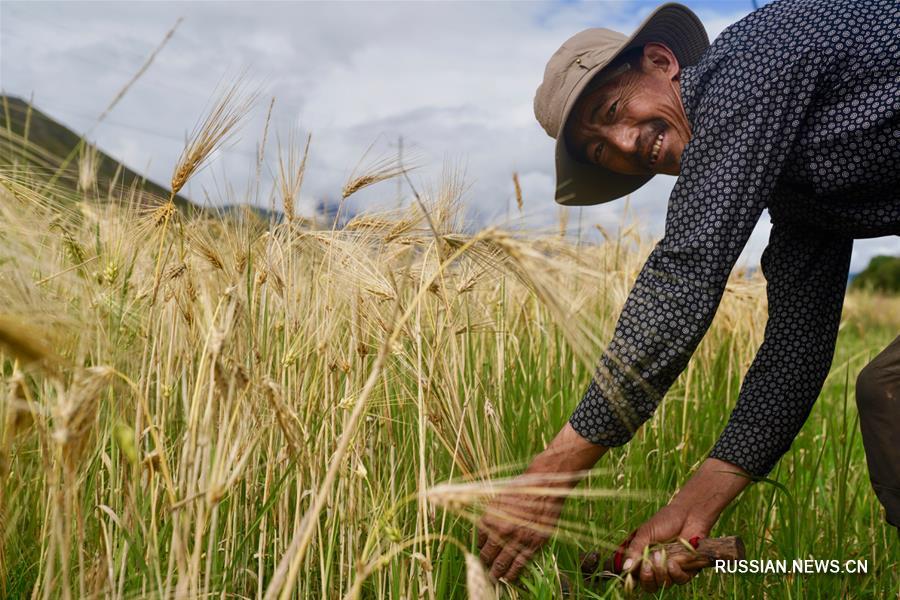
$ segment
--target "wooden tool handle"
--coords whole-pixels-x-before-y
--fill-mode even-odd
[[[714,565],[714,560],[736,560],[745,558],[744,544],[739,536],[728,536],[726,537],[700,539],[696,548],[691,550],[679,542],[673,542],[662,544],[668,557],[679,556],[685,556],[689,557],[681,566],[686,569],[700,569]],[[581,569],[583,574],[586,578],[592,576],[597,570],[600,563],[600,555],[596,552],[589,552],[582,557]],[[615,558],[611,557],[603,562],[603,569],[599,576],[604,577],[617,577],[622,571],[616,567]]]

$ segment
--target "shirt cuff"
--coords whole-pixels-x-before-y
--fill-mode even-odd
[[[774,438],[771,429],[761,428],[745,423],[731,421],[726,427],[709,454],[709,458],[716,458],[737,465],[755,477],[765,477],[776,465],[780,459],[789,449],[793,439],[783,446]]]
[[[617,447],[626,444],[633,436],[635,431],[647,419],[640,417],[633,407],[623,401],[616,403],[610,402],[601,392],[595,381],[592,381],[581,401],[568,421],[577,433],[590,442],[608,447]]]

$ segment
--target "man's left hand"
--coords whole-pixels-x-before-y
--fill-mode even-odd
[[[688,508],[677,504],[669,504],[663,508],[634,532],[633,537],[624,552],[626,558],[622,570],[623,575],[630,571],[633,577],[638,579],[642,588],[648,592],[656,592],[660,587],[686,583],[698,572],[684,567],[685,562],[689,557],[687,555],[665,556],[661,549],[654,549],[652,544],[676,541],[680,538],[687,540],[703,538],[707,536],[713,523],[692,513]],[[650,546],[648,561],[643,559],[644,547]]]
[[[630,571],[634,577],[638,578],[643,589],[649,592],[673,583],[682,584],[690,580],[697,572],[682,567],[687,557],[663,557],[661,552],[651,548],[648,562],[642,560],[644,548],[651,544],[677,541],[679,537],[689,542],[693,538],[702,538],[707,536],[723,511],[751,481],[751,477],[741,467],[715,458],[707,458],[670,502],[634,532],[624,553],[623,573]]]

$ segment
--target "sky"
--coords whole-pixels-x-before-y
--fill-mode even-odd
[[[260,91],[258,101],[231,142],[184,190],[194,201],[224,204],[247,201],[265,206],[278,145],[312,136],[308,166],[297,211],[308,214],[321,202],[335,203],[353,170],[399,154],[401,143],[404,164],[417,166],[410,177],[419,192],[438,187],[448,171],[459,173],[467,185],[463,198],[468,228],[493,224],[554,230],[560,218],[560,208],[554,201],[553,140],[543,131],[533,114],[533,98],[549,57],[569,37],[588,27],[605,27],[629,34],[658,3],[638,0],[579,2],[24,2],[0,1],[0,87],[4,93],[32,99],[36,107],[79,133],[90,131],[90,140],[112,156],[166,186],[187,136],[205,115],[221,87],[243,74],[247,87]],[[571,235],[597,236],[596,223],[609,230],[636,219],[650,236],[662,236],[667,202],[676,178],[659,174],[628,199],[597,206],[569,209]],[[702,20],[711,39],[754,9],[753,0],[683,0]],[[350,197],[346,208],[353,213],[411,201],[409,186],[387,180]],[[861,270],[874,254],[900,254],[900,237],[856,241],[851,270]],[[184,18],[167,44],[100,126],[96,120],[180,18]],[[255,178],[257,154],[271,98],[275,98],[265,151],[269,158],[260,195],[248,193]],[[768,236],[769,222],[764,214],[738,264],[756,266]],[[516,208],[512,173],[519,174],[524,205],[522,213]]]

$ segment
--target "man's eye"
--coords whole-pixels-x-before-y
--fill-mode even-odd
[[[615,112],[618,102],[618,100],[612,104],[608,110],[607,115],[610,118],[614,116]]]

